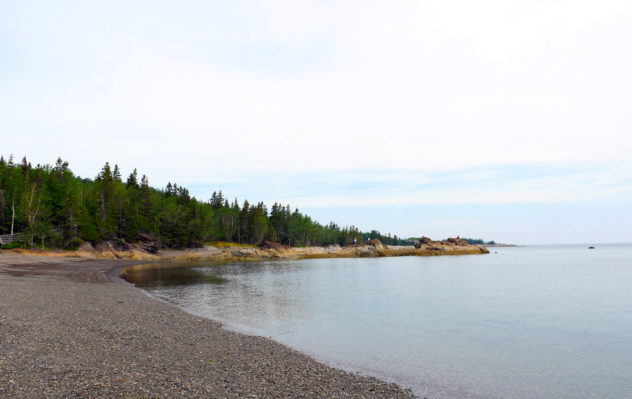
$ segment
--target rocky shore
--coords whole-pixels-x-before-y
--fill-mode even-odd
[[[430,241],[417,248],[413,246],[387,246],[376,240],[372,240],[361,244],[342,247],[338,246],[298,248],[269,243],[261,247],[230,247],[220,248],[209,246],[199,249],[167,251],[160,251],[160,257],[172,260],[192,260],[201,259],[205,260],[228,261],[268,260],[328,258],[386,257],[393,256],[428,256],[485,254],[490,252],[483,246],[472,245],[460,240],[453,239],[453,241]]]
[[[261,246],[239,245],[207,245],[201,248],[147,250],[147,248],[158,248],[155,244],[142,243],[136,244],[123,244],[112,242],[104,242],[95,246],[85,243],[77,251],[47,250],[32,249],[28,250],[19,249],[0,251],[6,253],[17,255],[39,256],[66,257],[89,259],[119,259],[157,261],[184,261],[197,260],[217,262],[271,260],[284,260],[322,258],[386,257],[393,256],[426,256],[486,254],[490,252],[483,246],[469,244],[463,240],[451,238],[444,241],[433,241],[425,237],[419,247],[411,246],[390,246],[382,244],[379,240],[372,240],[357,244],[344,247],[336,245],[325,247],[291,247],[275,243],[266,242]]]
[[[295,248],[269,243],[260,247],[244,246],[206,246],[198,249],[149,251],[140,247],[118,247],[112,243],[103,243],[95,248],[85,245],[77,251],[24,250],[18,249],[0,251],[0,397],[246,397],[267,398],[290,397],[354,398],[413,397],[411,392],[394,384],[328,367],[303,354],[263,337],[248,336],[223,329],[220,323],[192,315],[150,297],[121,278],[120,272],[128,267],[155,267],[156,262],[199,260],[219,262],[348,257],[463,255],[489,253],[485,248],[452,239],[440,242],[426,240],[419,248],[386,246],[376,240],[346,247],[327,247]]]
[[[117,276],[122,268],[138,262],[122,260],[68,258],[5,253],[0,255],[0,398],[42,397],[113,397],[130,398],[134,397],[287,398],[405,398],[413,396],[411,392],[391,383],[331,368],[317,362],[305,355],[263,337],[247,336],[226,330],[217,322],[194,316],[168,304],[155,300]]]

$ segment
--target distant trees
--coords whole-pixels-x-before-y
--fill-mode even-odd
[[[375,239],[379,239],[383,243],[389,245],[412,245],[415,241],[412,239],[405,239],[401,238],[396,235],[391,236],[391,234],[383,235],[379,231],[373,230],[369,233],[361,233],[362,240]]]
[[[495,241],[490,241],[486,242],[482,239],[481,239],[461,238],[462,241],[465,241],[472,245],[495,245]]]
[[[152,188],[146,176],[140,178],[136,169],[123,181],[119,167],[106,162],[94,180],[81,178],[73,174],[67,162],[59,158],[54,165],[38,165],[34,167],[23,157],[21,164],[15,164],[12,156],[7,160],[0,156],[0,234],[25,233],[26,240],[23,245],[40,245],[69,248],[77,247],[82,241],[119,240],[134,242],[144,233],[157,235],[167,247],[193,247],[202,245],[206,242],[219,240],[258,245],[267,240],[293,246],[345,245],[370,238],[377,238],[387,244],[409,243],[391,235],[385,236],[374,230],[369,233],[363,233],[353,226],[341,228],[333,222],[323,226],[298,210],[275,202],[270,209],[262,202],[252,204],[245,200],[241,206],[236,198],[231,204],[222,192],[214,192],[208,202],[199,201],[190,195],[189,190],[170,181],[163,190]]]

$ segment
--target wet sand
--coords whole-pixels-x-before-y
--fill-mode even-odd
[[[328,367],[303,354],[263,337],[248,336],[223,329],[220,323],[189,314],[175,307],[152,298],[118,277],[122,268],[139,262],[122,260],[93,260],[8,254],[0,254],[0,397],[209,397],[218,398],[235,397],[272,398],[283,397],[396,398],[413,397],[411,392],[393,384]]]

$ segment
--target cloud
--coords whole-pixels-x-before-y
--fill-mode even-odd
[[[2,2],[0,14],[0,152],[49,163],[62,156],[80,176],[94,177],[105,161],[119,164],[124,172],[136,167],[157,186],[176,181],[205,199],[216,188],[243,199],[289,202],[297,206],[398,206],[410,204],[617,202],[630,201],[631,134],[632,53],[627,50],[632,33],[630,1],[447,1],[296,1],[167,2],[157,1],[91,3],[75,1],[41,2]]]
[[[70,152],[81,168],[95,170],[95,152],[103,151],[99,165],[116,152],[121,163],[136,164],[163,179],[193,180],[214,174],[243,174],[255,169],[272,171],[374,168],[383,169],[441,169],[513,163],[627,160],[632,149],[631,122],[628,116],[631,59],[623,38],[628,36],[630,9],[625,2],[611,1],[597,6],[590,2],[525,3],[521,2],[394,2],[387,5],[369,2],[281,2],[236,2],[230,5],[185,2],[177,7],[169,3],[92,5],[84,3],[60,3],[56,8],[17,4],[4,15],[6,71],[0,96],[2,126],[21,135],[10,146],[39,159]],[[170,160],[169,165],[154,172],[156,159]],[[34,149],[36,141],[46,150]]]
[[[439,172],[416,170],[380,170],[324,171],[266,174],[252,174],[237,180],[227,180],[214,184],[200,182],[191,186],[193,193],[201,198],[208,198],[212,191],[221,190],[230,197],[238,194],[242,202],[244,198],[262,200],[269,204],[276,202],[288,203],[299,208],[310,207],[344,207],[443,204],[534,204],[577,203],[623,203],[632,201],[632,181],[627,174],[630,164],[605,164],[582,165],[538,164],[510,165],[447,170]]]

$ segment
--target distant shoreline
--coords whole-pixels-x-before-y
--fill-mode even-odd
[[[399,256],[431,256],[488,254],[489,250],[481,245],[471,245],[463,241],[452,239],[452,241],[430,241],[417,248],[413,246],[393,246],[383,245],[379,241],[365,242],[357,245],[320,247],[291,247],[279,244],[269,243],[261,247],[229,244],[223,245],[208,245],[201,248],[181,249],[165,249],[152,253],[148,252],[137,246],[130,246],[125,250],[117,250],[113,243],[100,244],[96,249],[89,245],[85,245],[75,251],[62,250],[20,249],[0,250],[0,253],[34,256],[45,256],[61,258],[100,259],[122,259],[142,261],[206,261],[222,263],[238,261],[286,260],[326,258],[394,257]]]

